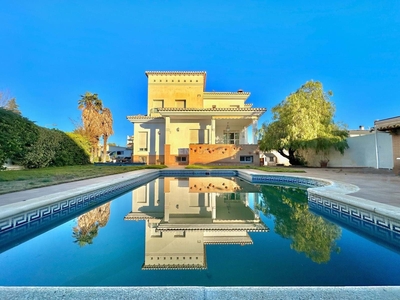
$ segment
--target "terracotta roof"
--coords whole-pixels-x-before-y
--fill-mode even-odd
[[[378,130],[387,130],[396,129],[400,129],[400,116],[396,117],[381,120],[377,121],[374,122],[375,126],[377,129]]]

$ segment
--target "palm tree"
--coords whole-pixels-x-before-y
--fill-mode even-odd
[[[108,108],[103,108],[102,112],[101,113],[101,131],[103,138],[103,156],[102,161],[105,162],[107,153],[107,146],[108,138],[114,133],[113,130],[113,120],[111,112]]]
[[[98,94],[93,94],[87,91],[78,102],[78,107],[82,112],[82,116],[83,126],[85,133],[89,140],[92,146],[91,153],[92,161],[94,157],[98,157],[98,145],[101,134],[102,136],[101,127],[101,112],[103,108],[102,100],[98,98]]]

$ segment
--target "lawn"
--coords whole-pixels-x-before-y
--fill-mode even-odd
[[[82,166],[53,167],[38,169],[15,170],[11,171],[0,171],[0,194],[2,194],[24,190],[40,187],[52,185],[74,181],[110,175],[145,169],[155,168],[160,169],[166,167],[159,165],[133,166],[105,166],[86,165]]]

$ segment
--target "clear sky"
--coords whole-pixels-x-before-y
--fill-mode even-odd
[[[321,81],[325,90],[333,90],[332,100],[336,106],[335,121],[345,122],[350,129],[357,129],[359,125],[372,128],[374,120],[400,116],[400,0],[331,1],[311,0],[210,1],[206,0],[161,1],[109,0],[105,1],[41,0],[14,1],[0,0],[0,90],[6,90],[15,97],[23,115],[41,126],[52,127],[71,132],[74,128],[72,120],[79,120],[78,99],[87,91],[99,94],[105,107],[112,109],[115,135],[109,140],[124,146],[127,134],[133,134],[133,125],[126,119],[127,115],[146,114],[147,80],[144,71],[207,71],[207,91],[236,91],[240,89],[251,92],[248,103],[269,109],[260,122],[271,120],[270,109],[310,79]]]

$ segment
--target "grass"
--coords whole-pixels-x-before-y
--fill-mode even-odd
[[[19,191],[63,183],[80,180],[128,172],[145,169],[159,169],[164,168],[167,166],[159,165],[133,166],[105,166],[86,165],[82,166],[54,167],[47,168],[6,171],[0,171],[0,194],[2,194]]]

